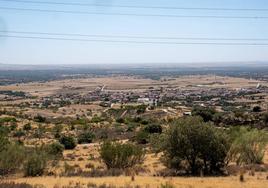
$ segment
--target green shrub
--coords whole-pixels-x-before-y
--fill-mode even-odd
[[[130,144],[125,144],[114,142],[106,142],[101,145],[100,152],[101,157],[108,169],[114,168],[121,169],[129,168],[134,166],[143,161],[144,156],[144,152],[140,147]]]
[[[263,114],[262,117],[263,120],[266,125],[268,124],[268,113],[267,112]]]
[[[98,123],[103,121],[104,120],[100,117],[96,115],[94,115],[91,120],[92,123]]]
[[[4,118],[0,118],[0,125],[1,123],[10,122],[17,122],[16,118],[12,117],[2,117]]]
[[[141,130],[137,132],[135,138],[134,138],[137,143],[140,144],[147,144],[149,141],[149,133],[143,130]]]
[[[59,141],[60,141],[60,142],[64,147],[66,150],[70,150],[75,148],[77,144],[75,138],[71,136],[65,136],[65,135],[61,137]]]
[[[17,124],[18,123],[13,121],[11,122],[10,123],[10,130],[12,131],[16,130],[18,126]]]
[[[19,141],[20,139],[20,138],[26,135],[24,131],[21,129],[17,130],[16,132],[14,132],[13,136],[18,138]]]
[[[115,120],[117,121],[115,122],[120,123],[125,123],[125,120],[123,118],[119,118]]]
[[[6,126],[1,126],[0,124],[0,138],[3,137],[9,136],[7,135],[10,133],[10,129]]]
[[[160,133],[162,133],[162,129],[161,125],[157,124],[150,124],[146,126],[145,125],[144,131],[145,131],[151,134],[156,133],[162,134]]]
[[[228,156],[228,160],[235,161],[238,165],[245,164],[261,164],[263,161],[265,150],[266,144],[267,146],[268,138],[267,133],[264,131],[259,130],[255,129],[251,129],[244,127],[236,127],[231,129],[230,128],[230,133],[232,141],[231,149],[230,150]]]
[[[38,127],[35,131],[33,135],[35,138],[41,139],[46,131],[46,129],[44,125],[40,124],[38,124]]]
[[[34,117],[34,121],[41,123],[44,123],[46,120],[46,118],[38,114],[38,115]]]
[[[62,130],[63,130],[63,126],[60,124],[56,124],[53,129],[54,136],[56,139],[60,138]]]
[[[32,129],[32,127],[30,123],[28,123],[24,125],[23,128],[24,131],[28,131]]]
[[[92,142],[95,137],[95,136],[91,131],[87,130],[88,131],[82,132],[82,133],[78,135],[78,142],[79,144],[92,143]]]
[[[212,121],[213,119],[214,114],[216,114],[216,113],[215,109],[211,108],[209,108],[197,106],[198,107],[194,107],[192,111],[192,115],[195,116],[201,116],[203,118],[204,122]]]
[[[43,175],[47,166],[47,157],[45,153],[41,151],[36,151],[32,153],[29,155],[24,165],[24,174],[26,177],[30,176],[32,177],[39,176]]]
[[[22,164],[25,157],[24,152],[25,154],[23,146],[21,146],[17,144],[10,143],[6,143],[5,147],[2,146],[3,151],[0,151],[0,175],[8,175],[16,172],[22,165],[20,164]]]
[[[253,112],[261,112],[261,107],[259,106],[254,106],[253,108]]]
[[[63,156],[64,146],[58,142],[55,142],[51,144],[46,146],[46,151],[48,155],[53,156],[56,158],[61,157]]]
[[[145,113],[147,106],[145,105],[140,105],[136,107],[137,109],[136,113],[137,111],[137,114],[140,114]]]
[[[0,133],[0,152],[1,152],[6,149],[8,148],[6,147],[8,147],[10,143],[7,137],[8,136],[2,135],[4,134],[1,135]]]

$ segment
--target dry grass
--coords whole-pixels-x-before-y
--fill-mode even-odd
[[[176,187],[183,188],[244,188],[268,188],[268,181],[266,178],[265,174],[258,174],[254,177],[250,176],[245,176],[245,182],[239,182],[239,176],[223,177],[196,178],[189,178],[185,177],[171,178],[149,177],[148,176],[144,177],[140,176],[139,177],[135,177],[135,181],[131,181],[131,177],[116,177],[94,178],[79,178],[81,177],[63,178],[44,177],[36,178],[28,178],[16,179],[15,181],[19,183],[25,182],[33,185],[36,184],[42,184],[49,188],[53,188],[54,185],[65,186],[71,183],[78,182],[83,185],[86,185],[90,183],[98,185],[106,184],[107,185],[114,185],[119,187],[128,185],[131,186],[149,187],[153,188],[158,187],[162,184],[166,184],[166,182],[170,183]]]
[[[230,88],[234,89],[244,87],[255,87],[260,81],[241,78],[228,77],[224,77],[216,76],[216,80],[214,75],[204,75],[202,76],[182,76],[178,78],[174,79],[159,80],[159,81],[148,79],[144,79],[132,77],[125,77],[121,76],[113,77],[91,78],[75,79],[70,79],[53,81],[42,83],[35,82],[31,83],[25,83],[16,85],[0,86],[0,90],[8,90],[23,91],[28,92],[35,96],[48,96],[57,93],[66,93],[71,92],[75,90],[82,94],[86,93],[95,89],[96,87],[104,85],[106,90],[116,90],[120,91],[125,90],[143,90],[147,89],[152,86],[154,87],[169,86],[174,88],[178,87],[183,88],[190,88],[189,85],[207,85],[208,87],[219,88]],[[264,85],[268,84],[264,82],[260,82]],[[199,89],[198,86],[194,88]]]

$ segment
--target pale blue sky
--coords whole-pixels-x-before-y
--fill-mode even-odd
[[[22,39],[6,38],[0,37],[0,63],[17,64],[93,64],[102,63],[106,64],[131,63],[200,62],[250,61],[264,61],[268,60],[268,46],[224,46],[202,45],[140,44],[129,44],[119,43],[113,44],[97,42],[87,42],[65,41]],[[125,16],[76,15],[72,14],[52,13],[28,12],[5,10],[0,10],[0,30],[70,33],[114,35],[147,36],[180,37],[199,37],[244,38],[268,38],[268,19],[212,19],[188,18],[133,17]],[[250,8],[268,8],[268,0],[147,0],[69,0],[57,0],[57,2],[70,2],[93,3],[116,5],[166,6],[187,7]],[[187,15],[212,15],[235,16],[268,16],[268,12],[242,12],[220,11],[158,10],[117,8],[111,7],[89,7],[54,5],[42,5],[26,4],[0,1],[0,7],[34,8],[45,9],[70,10],[112,13],[162,14]]]

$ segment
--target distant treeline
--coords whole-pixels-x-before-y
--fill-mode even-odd
[[[115,75],[136,76],[158,80],[164,76],[170,76],[174,77],[186,75],[202,75],[213,74],[221,76],[228,76],[249,78],[258,79],[267,79],[266,76],[268,72],[268,67],[225,67],[221,68],[217,67],[213,68],[213,67],[206,68],[206,67],[199,68],[179,67],[169,67],[165,68],[149,67],[130,67],[126,68],[114,67],[105,68],[79,67],[70,69],[70,68],[63,69],[31,70],[0,70],[0,85],[5,85],[17,83],[22,83],[38,81],[48,81],[69,78],[83,77],[90,76],[94,77],[103,76]]]

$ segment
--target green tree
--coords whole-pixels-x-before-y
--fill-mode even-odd
[[[198,117],[187,117],[189,118],[180,119],[176,121],[171,125],[167,131],[164,146],[164,152],[167,163],[167,166],[178,170],[184,168],[192,174],[198,174],[202,170],[207,174],[215,174],[220,173],[225,165],[225,159],[230,146],[229,144],[227,135],[223,131],[219,130],[210,124],[204,123],[202,119]]]

